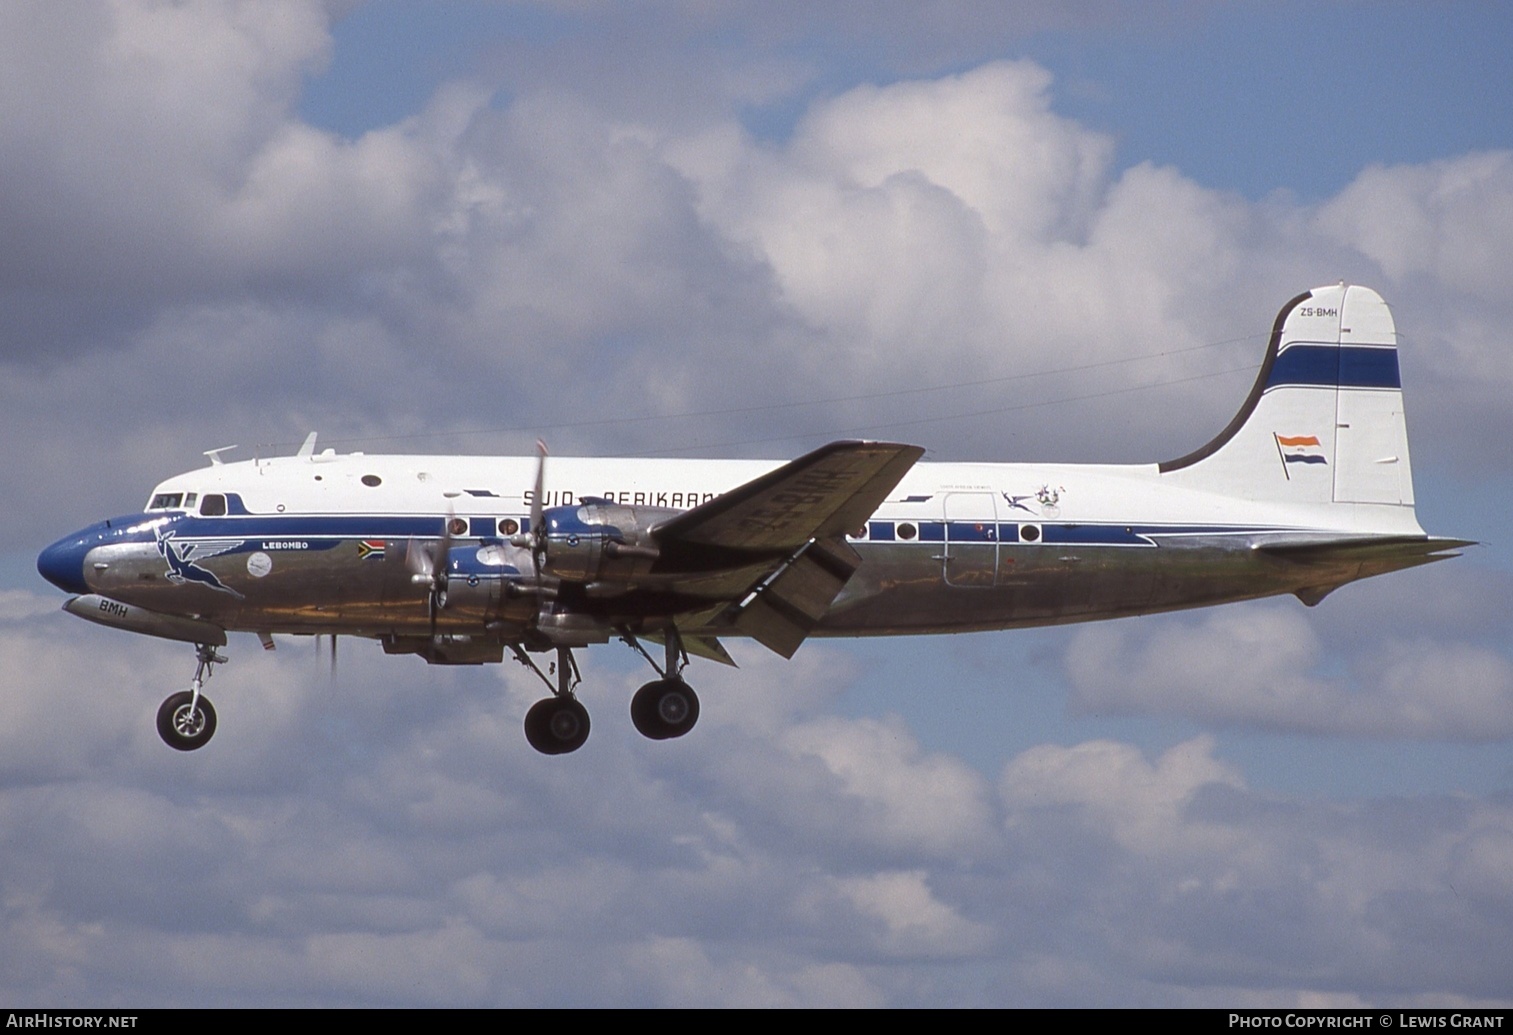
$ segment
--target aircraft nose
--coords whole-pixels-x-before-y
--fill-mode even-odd
[[[87,536],[75,535],[60,540],[44,549],[38,556],[37,567],[43,578],[64,591],[81,594],[90,592],[83,575],[85,556],[93,544]]]

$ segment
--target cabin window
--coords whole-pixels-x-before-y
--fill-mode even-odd
[[[227,512],[227,506],[226,497],[221,494],[206,494],[200,502],[200,516],[224,516]]]
[[[162,510],[178,508],[182,506],[183,498],[183,493],[162,493],[154,496],[148,508],[150,510]]]
[[[362,484],[368,487],[378,487],[381,483],[381,478],[373,474],[363,475],[360,480]]]

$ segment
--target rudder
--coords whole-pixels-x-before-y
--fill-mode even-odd
[[[1388,306],[1373,289],[1342,284],[1314,289],[1291,300],[1278,314],[1262,368],[1247,400],[1225,431],[1197,451],[1158,466],[1163,477],[1196,488],[1242,498],[1306,503],[1353,503],[1413,505],[1413,494],[1394,325]]]

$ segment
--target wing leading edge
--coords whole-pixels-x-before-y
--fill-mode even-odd
[[[925,451],[922,447],[895,443],[840,441],[827,444],[773,471],[659,524],[653,532],[665,556],[694,555],[706,550],[764,554],[785,553],[814,539],[839,536],[862,526]]]

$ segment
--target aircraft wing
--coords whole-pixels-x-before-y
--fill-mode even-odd
[[[924,452],[922,447],[893,443],[838,441],[827,445],[658,525],[653,532],[664,557],[694,557],[712,551],[779,555],[814,540],[842,535],[861,527]]]
[[[840,441],[825,446],[657,526],[654,533],[660,551],[659,568],[685,573],[675,578],[682,592],[714,597],[715,606],[690,622],[712,630],[726,630],[753,638],[785,657],[790,657],[820,620],[862,561],[844,539],[846,533],[861,528],[925,451],[921,447],[894,443]]]

